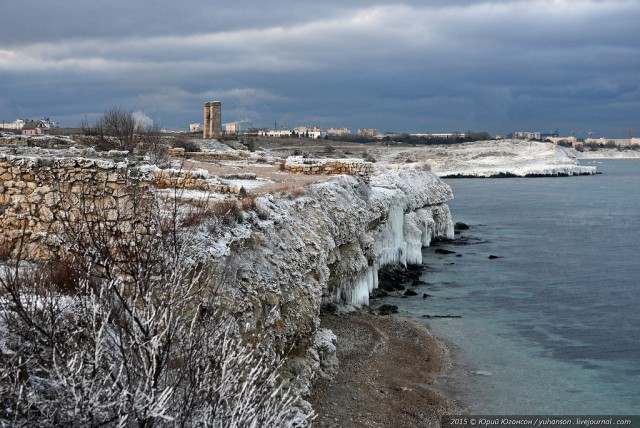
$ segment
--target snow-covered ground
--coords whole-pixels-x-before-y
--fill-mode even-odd
[[[424,161],[430,165],[433,172],[441,177],[463,177],[538,176],[557,176],[591,174],[597,173],[595,167],[581,166],[573,150],[569,150],[551,143],[545,143],[516,140],[501,140],[497,141],[483,141],[448,145],[426,146],[407,149],[398,149],[383,157],[383,161],[400,163],[407,162]]]

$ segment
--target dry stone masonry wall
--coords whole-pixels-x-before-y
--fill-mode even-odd
[[[66,157],[41,155],[33,156],[17,154],[0,153],[0,256],[15,255],[20,244],[22,256],[34,260],[46,259],[57,252],[64,227],[61,218],[91,204],[98,215],[109,221],[117,222],[120,232],[128,230],[127,223],[133,203],[132,199],[154,189],[176,188],[220,193],[239,194],[244,190],[240,186],[227,184],[224,180],[211,176],[205,170],[183,171],[173,169],[163,170],[151,165],[138,165],[106,158],[98,159],[70,156]]]
[[[105,211],[97,214],[124,223],[132,184],[139,190],[143,191],[153,184],[147,175],[132,178],[126,164],[107,159],[96,159],[61,157],[26,157],[0,154],[0,228],[3,232],[0,236],[0,251],[11,254],[17,249],[16,245],[22,242],[22,255],[30,259],[42,259],[50,257],[60,243],[60,234],[64,227],[61,218],[77,209],[90,198],[93,204],[101,207]]]
[[[286,161],[284,167],[286,171],[299,174],[345,174],[363,177],[369,177],[374,171],[374,167],[371,162],[367,162],[361,159],[316,159],[304,158],[301,156],[291,156]]]

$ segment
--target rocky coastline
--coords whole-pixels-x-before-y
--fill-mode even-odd
[[[321,326],[332,330],[337,336],[336,346],[339,365],[334,379],[319,379],[309,400],[318,414],[314,425],[321,427],[437,427],[442,415],[455,413],[456,403],[438,392],[441,381],[438,375],[452,366],[448,348],[431,335],[425,327],[405,319],[387,316],[372,315],[362,310],[346,314],[328,314],[323,316]]]
[[[279,190],[267,193],[244,194],[242,200],[226,193],[208,201],[225,212],[218,223],[194,227],[190,241],[194,264],[205,263],[224,286],[222,301],[237,322],[243,337],[260,336],[262,350],[273,357],[287,355],[282,374],[290,386],[317,407],[319,426],[396,426],[399,420],[406,426],[432,426],[453,403],[437,394],[436,374],[450,366],[445,347],[420,326],[390,315],[398,310],[391,305],[378,308],[373,316],[367,310],[370,300],[389,292],[415,296],[411,285],[418,285],[423,267],[422,248],[439,239],[453,239],[454,227],[447,204],[453,197],[450,187],[437,176],[447,170],[473,176],[490,170],[477,168],[489,160],[500,163],[499,175],[510,176],[513,167],[518,173],[537,174],[546,171],[551,175],[595,172],[595,168],[578,166],[576,160],[545,145],[530,145],[525,148],[525,164],[508,154],[523,149],[523,142],[493,143],[491,152],[481,143],[465,149],[464,156],[453,149],[441,157],[411,149],[388,150],[389,158],[373,167],[368,164],[365,176],[337,175],[329,179],[322,176],[310,183],[278,184]],[[229,177],[241,181],[234,168],[239,167],[245,182],[247,161],[239,160],[216,166]],[[18,167],[21,180],[27,180],[31,163],[12,158],[9,169]],[[3,201],[10,208],[27,199],[15,189],[16,196]],[[265,155],[246,154],[257,163],[277,162]],[[11,180],[11,189],[29,188],[16,180]],[[287,172],[274,173],[270,180],[275,181],[280,175],[296,176]],[[120,168],[130,176],[131,165],[125,163]],[[360,309],[344,316],[345,308]],[[302,401],[300,406],[310,409],[309,403]],[[406,162],[405,157],[425,162]],[[201,193],[191,192],[190,198],[195,198]],[[335,400],[336,391],[343,399]]]

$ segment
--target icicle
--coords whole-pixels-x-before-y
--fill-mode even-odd
[[[422,246],[423,238],[422,240],[423,231],[420,226],[420,218],[416,212],[409,212],[404,217],[404,227],[403,227],[407,251],[406,254],[406,262],[409,264],[418,264],[422,263]]]
[[[407,244],[404,239],[404,208],[400,205],[392,205],[389,210],[387,221],[381,231],[380,238],[382,246],[382,254],[380,258],[380,266],[395,264],[401,264],[406,266]]]

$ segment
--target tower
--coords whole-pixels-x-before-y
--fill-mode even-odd
[[[204,116],[203,137],[204,139],[217,138],[221,137],[222,133],[221,110],[221,101],[212,101],[204,104]]]

